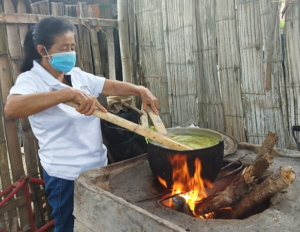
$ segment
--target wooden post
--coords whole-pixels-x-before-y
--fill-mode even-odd
[[[33,14],[37,14],[50,15],[49,2],[48,0],[42,0],[44,1],[40,1],[35,3],[29,4],[31,5],[32,13]]]
[[[83,68],[83,70],[89,73],[94,73],[92,60],[91,49],[90,39],[89,35],[90,31],[89,25],[81,25],[77,28],[79,28],[79,34],[78,32],[79,38],[79,44],[81,59],[81,64]],[[77,16],[80,17],[87,17],[87,6],[85,2],[78,2],[77,5]]]
[[[100,51],[98,41],[97,31],[96,27],[92,27],[91,30],[90,36],[91,42],[93,59],[95,72],[95,75],[100,76],[104,75],[103,74],[102,72],[101,61]],[[94,14],[91,6],[88,6],[88,15],[90,18],[94,18]],[[97,6],[99,7],[98,4]]]
[[[121,55],[122,67],[123,81],[130,83],[133,83],[132,64],[132,63],[129,46],[128,22],[128,0],[117,1],[118,7],[118,19],[119,31],[120,47]]]
[[[51,11],[53,16],[63,16],[64,14],[64,4],[61,2],[51,2]]]

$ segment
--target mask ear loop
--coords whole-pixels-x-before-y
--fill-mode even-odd
[[[44,46],[45,51],[47,55],[43,57],[48,57],[52,62],[53,60],[49,57],[53,55],[49,55],[46,48]]]

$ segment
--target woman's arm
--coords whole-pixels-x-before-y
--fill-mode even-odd
[[[107,112],[104,107],[100,105],[100,104],[94,96],[86,94],[82,91],[71,88],[67,88],[61,90],[49,92],[37,93],[23,95],[17,94],[12,94],[7,100],[5,107],[5,113],[8,117],[13,118],[21,118],[29,116],[40,112],[53,106],[63,102],[72,101],[80,105],[76,110],[80,113],[86,115],[91,115],[97,107],[104,112]]]
[[[153,111],[157,114],[158,114],[158,102],[156,97],[146,88],[142,86],[139,86],[131,84],[130,83],[111,80],[106,79],[104,85],[102,92],[102,94],[106,95],[125,96],[132,96],[130,95],[136,96],[140,96],[143,103],[144,110],[147,112],[147,106],[150,105]]]

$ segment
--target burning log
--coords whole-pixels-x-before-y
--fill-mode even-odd
[[[291,167],[282,167],[272,174],[264,181],[260,184],[252,191],[238,203],[234,205],[230,214],[226,214],[233,219],[238,219],[242,217],[245,213],[253,208],[276,193],[288,187],[292,183],[296,176],[295,172],[293,171]]]
[[[172,201],[174,205],[175,210],[189,215],[192,216],[194,216],[193,213],[183,197],[179,196],[174,196],[173,198],[172,196]]]
[[[227,207],[239,201],[255,188],[257,184],[257,180],[260,178],[273,162],[273,157],[269,154],[271,154],[275,144],[278,140],[278,136],[271,132],[269,132],[253,164],[246,168],[240,173],[236,176],[230,185],[223,191],[216,194],[203,199],[195,204],[194,215],[199,216],[204,215],[208,213],[213,212],[221,208]]]

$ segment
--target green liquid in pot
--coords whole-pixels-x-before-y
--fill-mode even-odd
[[[197,149],[205,148],[208,147],[216,145],[219,141],[216,140],[216,139],[209,137],[197,135],[177,135],[170,137],[174,140],[191,147]]]

